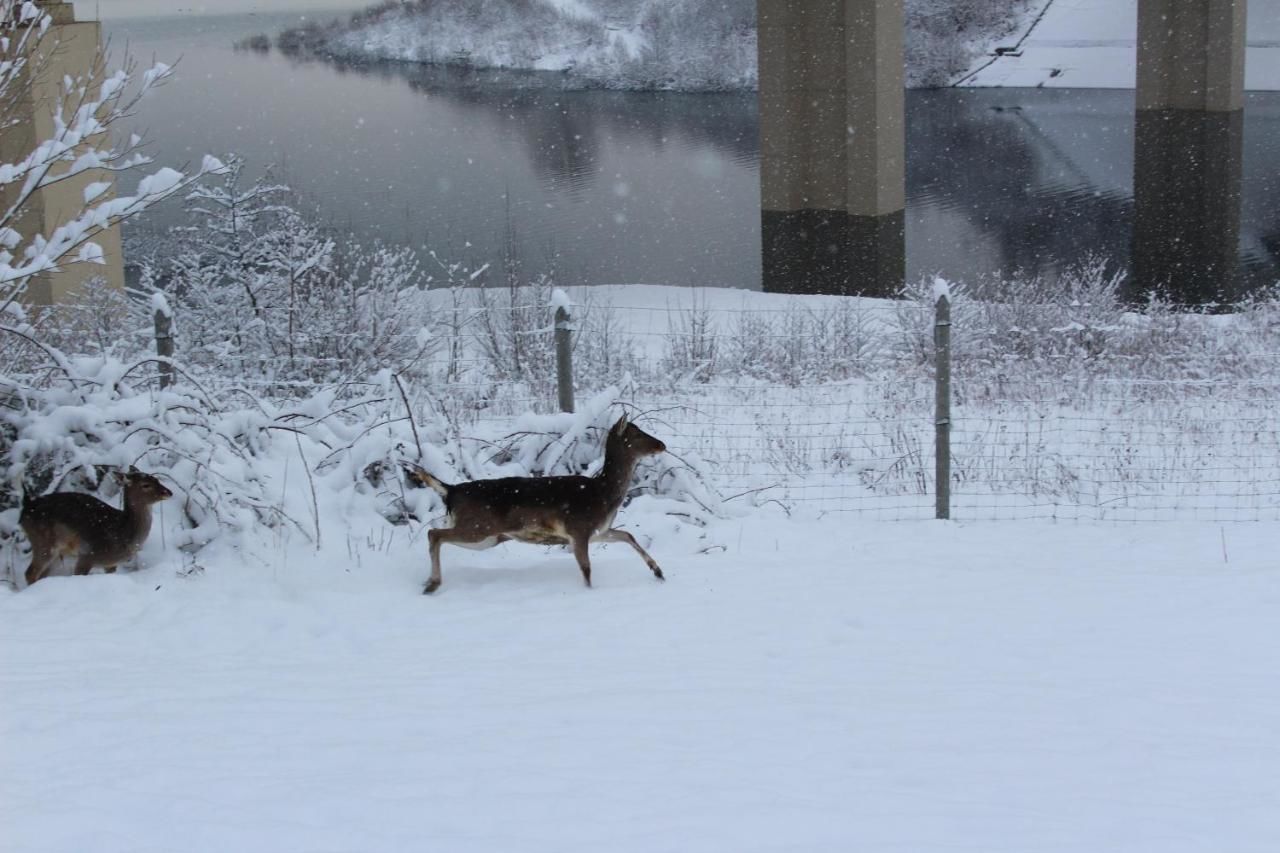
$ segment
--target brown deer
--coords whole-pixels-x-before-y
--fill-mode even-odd
[[[451,525],[428,532],[431,572],[423,594],[434,593],[441,584],[440,547],[447,542],[481,550],[511,540],[543,545],[560,544],[571,546],[587,586],[591,587],[591,570],[588,552],[589,542],[625,542],[636,550],[659,581],[664,579],[661,569],[630,533],[610,526],[628,490],[635,465],[641,457],[665,452],[666,444],[623,419],[618,420],[607,434],[603,467],[594,477],[579,476],[513,477],[446,484],[415,465],[407,470],[408,477],[419,485],[432,489],[442,496]]]
[[[131,468],[128,472],[116,474],[124,489],[124,508],[117,509],[90,495],[70,492],[57,492],[30,499],[24,494],[19,523],[32,546],[32,562],[26,573],[27,584],[31,585],[46,576],[53,561],[64,556],[76,556],[75,575],[86,575],[94,566],[103,566],[108,574],[114,572],[118,564],[132,557],[142,545],[151,530],[151,506],[172,496],[172,492],[154,477]]]

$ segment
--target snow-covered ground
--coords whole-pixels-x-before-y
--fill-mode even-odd
[[[1025,37],[1020,46],[1021,55],[1001,57],[967,79],[963,85],[976,86],[1099,88],[1132,88],[1135,84],[1137,0],[1041,0],[1039,11],[1030,15],[1027,24],[1003,43],[1013,46]],[[1252,90],[1280,90],[1280,0],[1249,0],[1247,12],[1246,88]]]
[[[1077,524],[872,521],[876,510],[929,505],[933,407],[915,391],[921,371],[886,377],[910,402],[856,400],[841,410],[793,403],[789,393],[823,394],[859,381],[809,389],[756,380],[744,402],[711,385],[653,386],[645,423],[678,453],[737,437],[749,486],[770,484],[752,465],[775,451],[826,457],[867,511],[831,512],[832,502],[789,499],[687,502],[671,484],[630,502],[618,516],[665,569],[661,585],[628,547],[597,546],[591,591],[565,551],[512,544],[482,552],[445,548],[442,591],[425,598],[426,527],[439,510],[429,489],[402,498],[422,521],[392,527],[381,515],[395,486],[369,483],[369,465],[407,456],[421,437],[423,463],[440,475],[527,473],[534,462],[581,453],[592,423],[606,422],[618,388],[583,399],[576,414],[502,417],[490,386],[479,421],[420,414],[412,435],[390,386],[345,419],[330,395],[229,409],[217,386],[154,391],[122,367],[84,357],[66,365],[87,375],[83,387],[48,391],[47,409],[25,417],[11,457],[156,465],[179,497],[162,504],[138,572],[48,579],[21,591],[0,590],[0,849],[32,853],[223,853],[227,851],[740,851],[841,850],[1263,853],[1280,845],[1280,563],[1274,554],[1280,523]],[[958,491],[1077,503],[1077,496],[1044,493],[1061,480],[1077,492],[1105,459],[1134,502],[1158,496],[1180,511],[1237,483],[1257,500],[1209,506],[1235,520],[1276,516],[1277,449],[1271,372],[1246,370],[1253,392],[1217,408],[1189,395],[1144,396],[1137,370],[1119,398],[1103,387],[1076,398],[1064,360],[1044,396],[1033,383],[957,394],[956,449]],[[650,359],[672,341],[669,314],[694,324],[699,307],[799,317],[848,304],[855,326],[874,332],[906,303],[618,286],[599,293]],[[897,468],[904,458],[853,434],[837,459],[815,444],[813,429],[864,424],[878,406],[892,439],[919,433],[906,493],[860,477],[865,461]],[[1176,328],[1188,347],[1206,325],[1217,350],[1274,343],[1273,312],[1179,318]],[[959,363],[978,317],[956,289],[953,337]],[[494,452],[493,437],[530,435],[523,452]],[[583,291],[548,296],[577,303],[582,323],[592,322]],[[754,326],[762,363],[776,327]],[[752,412],[768,403],[787,416],[770,422]],[[826,469],[810,466],[799,486],[821,482]],[[652,483],[655,459],[636,472]],[[1091,323],[1088,300],[1071,308]],[[3,557],[23,569],[16,546]],[[553,436],[582,438],[571,450]]]
[[[624,510],[670,578],[658,585],[631,551],[614,546],[596,553],[596,589],[585,590],[567,553],[511,544],[486,552],[445,550],[445,587],[431,599],[417,594],[426,574],[425,543],[371,528],[357,549],[335,536],[321,554],[276,542],[251,553],[208,553],[205,573],[181,579],[164,563],[134,574],[51,579],[19,594],[0,594],[0,818],[4,849],[26,853],[257,851],[724,851],[789,850],[1273,852],[1280,843],[1280,646],[1275,615],[1280,601],[1275,525],[1157,527],[857,523],[838,516],[805,523],[767,514],[674,532],[665,519]]]

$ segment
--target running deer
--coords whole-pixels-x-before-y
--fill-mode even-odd
[[[51,565],[58,557],[73,556],[77,558],[74,569],[75,575],[86,575],[94,566],[103,566],[108,574],[114,572],[118,564],[132,557],[140,548],[151,530],[151,506],[172,496],[172,492],[154,477],[131,468],[128,472],[115,474],[123,484],[124,508],[117,509],[90,495],[70,492],[57,492],[30,499],[24,494],[19,523],[32,546],[32,562],[26,573],[27,584],[31,585],[46,576]]]
[[[411,481],[440,493],[448,513],[449,526],[429,531],[431,573],[423,594],[434,593],[441,585],[440,547],[447,542],[480,550],[511,540],[543,545],[560,544],[571,546],[587,586],[592,586],[588,546],[590,542],[624,542],[635,549],[659,581],[664,579],[661,569],[630,533],[610,526],[627,492],[635,466],[641,457],[665,452],[665,444],[622,418],[608,432],[602,469],[593,477],[578,476],[514,477],[446,484],[415,465],[406,471]]]

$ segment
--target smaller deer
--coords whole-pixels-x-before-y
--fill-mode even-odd
[[[19,523],[32,546],[32,562],[26,573],[28,587],[45,577],[54,560],[67,556],[76,556],[75,575],[86,575],[94,566],[103,566],[108,574],[114,572],[118,564],[132,557],[147,538],[152,523],[151,506],[172,496],[172,492],[154,477],[131,468],[127,473],[116,473],[124,488],[124,508],[117,509],[90,495],[70,492],[56,492],[31,499],[24,493]]]
[[[488,548],[509,540],[545,545],[562,544],[571,546],[587,587],[592,586],[588,546],[590,542],[626,542],[638,552],[658,580],[664,579],[661,569],[630,533],[610,526],[627,492],[636,463],[641,457],[665,452],[665,444],[622,418],[615,423],[606,437],[603,467],[594,477],[578,476],[514,477],[446,484],[415,465],[406,470],[411,481],[434,490],[444,499],[450,526],[428,532],[431,572],[423,594],[434,593],[441,585],[440,547],[447,542],[475,549]]]

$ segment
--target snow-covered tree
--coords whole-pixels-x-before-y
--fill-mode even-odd
[[[34,277],[82,264],[101,264],[105,253],[95,240],[103,233],[208,173],[220,171],[223,164],[209,156],[189,175],[172,168],[160,168],[143,176],[132,191],[117,192],[115,185],[119,172],[146,166],[153,161],[141,151],[143,139],[134,133],[122,138],[116,132],[141,98],[172,75],[171,67],[161,63],[141,72],[128,60],[112,71],[101,48],[85,72],[50,81],[56,56],[61,48],[59,32],[48,13],[31,2],[0,0],[0,161],[0,314],[5,332],[27,334],[20,300]],[[41,193],[68,182],[84,183],[81,204],[60,222],[37,224],[41,218],[31,215]],[[52,131],[42,138],[33,132],[32,109],[50,114]]]
[[[187,197],[192,224],[175,230],[168,243],[178,249],[157,262],[154,279],[161,283],[177,315],[181,360],[193,366],[215,368],[224,375],[279,387],[361,380],[382,369],[407,370],[431,348],[431,337],[422,335],[421,301],[410,298],[424,282],[412,250],[334,240],[311,218],[298,210],[291,190],[263,176],[246,185],[243,160],[232,155],[218,183],[197,185]]]

